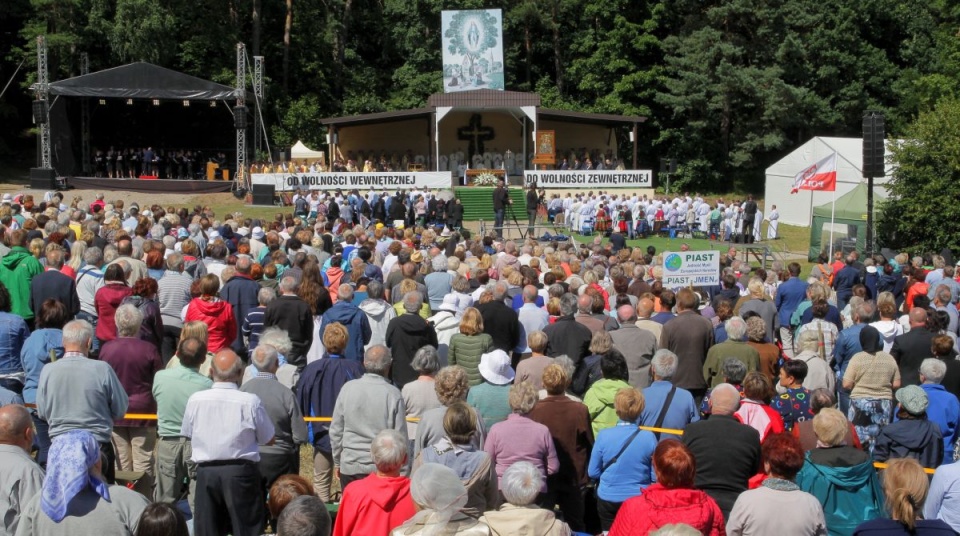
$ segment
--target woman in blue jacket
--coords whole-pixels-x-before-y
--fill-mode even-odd
[[[24,389],[22,394],[25,404],[35,404],[38,384],[43,367],[53,360],[62,358],[64,352],[62,340],[62,328],[70,318],[67,308],[61,301],[47,298],[36,315],[37,329],[25,340],[20,356],[25,373]],[[35,408],[31,413],[34,421],[38,446],[37,461],[41,467],[45,467],[48,453],[51,443],[48,432],[48,423],[38,418]]]
[[[639,430],[637,422],[644,408],[645,402],[642,393],[633,388],[625,388],[618,391],[614,399],[614,408],[619,420],[615,426],[600,431],[593,448],[588,467],[588,473],[591,479],[598,480],[597,493],[598,512],[602,530],[609,531],[618,512],[624,501],[639,495],[643,489],[652,484],[655,478],[651,459],[657,446],[657,438],[652,432]]]

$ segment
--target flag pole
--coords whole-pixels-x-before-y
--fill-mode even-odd
[[[832,192],[831,215],[830,235],[829,252],[828,262],[831,263],[833,262],[833,255],[834,233],[835,210],[836,196],[836,185],[834,182],[834,187]],[[836,159],[837,155],[835,150],[834,152],[835,154],[834,158]]]
[[[834,188],[833,192],[831,208],[831,221],[830,230],[829,247],[829,251],[828,262],[832,263],[833,256],[834,234],[835,207],[836,197],[836,191]]]

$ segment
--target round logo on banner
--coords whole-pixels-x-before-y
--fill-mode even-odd
[[[665,266],[668,270],[673,271],[679,270],[682,265],[682,259],[680,255],[676,254],[672,254],[667,257],[665,262]]]

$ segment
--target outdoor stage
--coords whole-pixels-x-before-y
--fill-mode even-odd
[[[90,177],[62,177],[59,179],[66,182],[68,188],[92,190],[113,191],[124,191],[142,193],[172,193],[195,194],[218,193],[231,192],[234,186],[234,181],[182,180],[136,179],[117,179]]]

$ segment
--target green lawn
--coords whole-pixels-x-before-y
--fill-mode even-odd
[[[655,247],[657,252],[668,251],[679,251],[681,244],[687,243],[693,251],[694,250],[727,249],[722,246],[716,246],[712,248],[709,240],[686,238],[665,238],[652,236],[644,239],[632,240],[627,241],[628,246],[633,247],[640,247],[644,249],[651,245]],[[598,234],[588,236],[584,236],[574,233],[575,240],[582,243],[592,243]],[[601,243],[605,244],[608,243],[609,239],[604,238]]]

